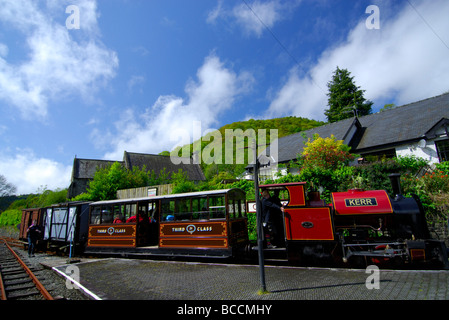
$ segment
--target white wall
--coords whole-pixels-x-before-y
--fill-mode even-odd
[[[413,155],[424,159],[430,162],[429,164],[439,163],[439,160],[434,140],[429,140],[424,147],[419,147],[418,142],[407,145],[396,147],[396,156],[406,156]]]

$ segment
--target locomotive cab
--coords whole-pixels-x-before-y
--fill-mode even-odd
[[[331,205],[327,205],[324,200],[321,200],[318,192],[313,192],[306,195],[306,182],[294,182],[279,184],[261,185],[260,188],[273,192],[279,189],[284,195],[282,203],[284,207],[284,213],[282,214],[284,242],[283,242],[289,262],[295,264],[325,264],[332,260],[331,250],[336,246],[336,239],[334,231],[334,225]]]

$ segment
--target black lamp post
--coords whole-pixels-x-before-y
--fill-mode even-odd
[[[259,195],[259,190],[258,171],[260,167],[260,163],[257,157],[257,151],[256,144],[254,141],[253,145],[254,159],[254,179],[255,189],[256,211],[257,235],[258,250],[259,266],[260,278],[262,289],[262,293],[266,292],[265,274],[264,267],[264,254],[263,250],[264,234],[263,228],[262,217],[261,203]]]

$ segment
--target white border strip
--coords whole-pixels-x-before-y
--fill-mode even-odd
[[[74,284],[78,286],[78,288],[85,292],[86,294],[90,296],[95,300],[104,300],[86,288],[78,282],[74,280],[66,274],[63,272],[57,269],[57,267],[54,267],[51,269],[55,271],[65,278],[74,283]]]

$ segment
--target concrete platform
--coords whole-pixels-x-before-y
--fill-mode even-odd
[[[266,294],[260,294],[261,285],[258,265],[239,265],[215,263],[200,263],[122,259],[107,259],[84,261],[73,264],[54,265],[52,269],[65,277],[79,279],[77,283],[92,299],[105,300],[183,300],[190,301],[213,300],[249,300],[253,301],[276,300],[429,300],[449,300],[449,271],[403,271],[383,270],[366,273],[367,270],[265,266]]]

